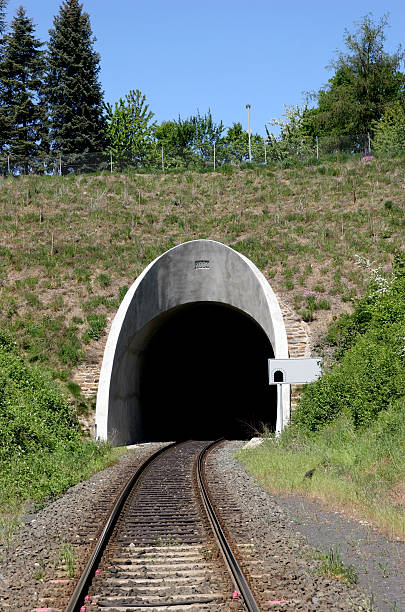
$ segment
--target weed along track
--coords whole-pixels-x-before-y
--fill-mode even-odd
[[[240,610],[259,611],[258,606],[225,538],[222,527],[218,524],[205,482],[204,471],[205,455],[214,444],[200,441],[191,441],[170,445],[159,451],[137,471],[115,507],[69,603],[67,612],[79,611],[84,605],[87,612],[99,610],[114,612],[149,609],[154,610]]]

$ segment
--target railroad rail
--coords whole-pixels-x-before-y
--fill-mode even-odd
[[[245,610],[257,612],[259,608],[226,538],[215,511],[206,482],[204,467],[206,456],[219,442],[188,441],[169,445],[161,449],[147,460],[130,479],[114,507],[65,611],[80,612],[85,607],[86,612],[127,612],[146,609],[174,611],[187,610]]]

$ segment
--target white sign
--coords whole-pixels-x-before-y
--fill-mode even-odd
[[[268,359],[269,373],[269,384],[304,384],[312,382],[321,376],[321,372],[322,362],[322,358],[297,358],[293,359]]]

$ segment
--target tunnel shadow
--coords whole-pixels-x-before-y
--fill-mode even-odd
[[[140,371],[140,400],[145,440],[215,439],[221,437],[229,439],[245,439],[252,436],[265,425],[272,431],[276,427],[276,388],[268,384],[267,360],[274,356],[272,346],[262,328],[249,316],[231,307],[215,303],[196,303],[177,308],[158,328],[150,339],[143,353]]]

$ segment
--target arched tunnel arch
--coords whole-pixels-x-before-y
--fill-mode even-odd
[[[288,358],[288,344],[283,318],[276,296],[264,277],[251,261],[229,247],[211,240],[196,240],[174,247],[151,263],[129,289],[113,321],[105,349],[98,390],[96,414],[97,434],[100,439],[109,439],[114,444],[126,444],[144,441],[192,438],[197,439],[210,439],[221,436],[232,438],[247,438],[263,424],[278,432],[289,419],[289,386],[284,384],[277,402],[277,388],[268,384],[267,361],[271,357]]]

